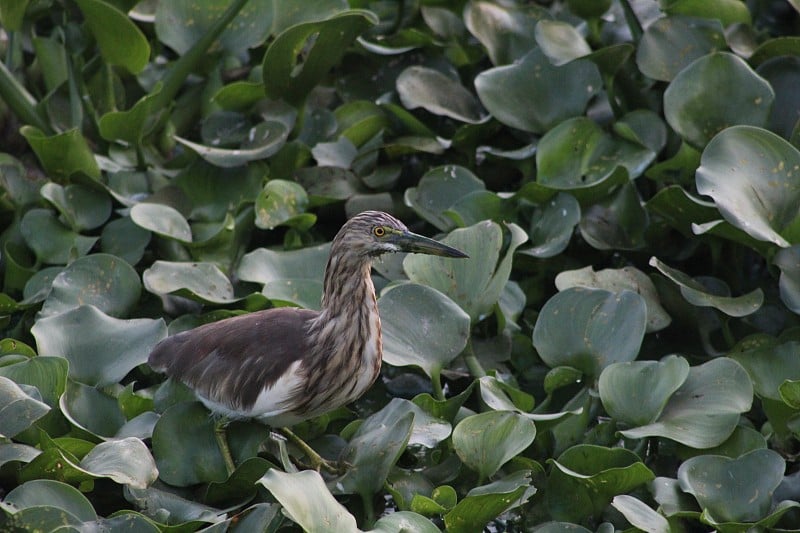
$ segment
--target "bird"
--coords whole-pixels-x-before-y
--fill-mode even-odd
[[[288,427],[350,403],[365,393],[379,376],[382,358],[381,324],[371,272],[373,261],[382,254],[399,252],[418,253],[455,258],[467,258],[467,254],[433,239],[412,232],[399,220],[386,212],[364,211],[347,220],[333,239],[325,269],[320,311],[288,307],[272,308],[221,320],[170,336],[159,342],[149,354],[148,363],[152,369],[188,386],[219,421],[214,431],[229,475],[235,468],[223,431],[229,420],[252,419],[277,429],[301,449],[315,469],[324,468],[332,473],[339,471],[291,431]]]

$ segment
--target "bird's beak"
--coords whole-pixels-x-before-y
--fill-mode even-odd
[[[415,253],[420,253],[439,256],[459,258],[468,258],[468,255],[456,249],[435,240],[407,231],[397,234],[394,240],[395,244],[404,252]]]

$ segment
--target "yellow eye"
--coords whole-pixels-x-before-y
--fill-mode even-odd
[[[386,232],[384,228],[380,226],[377,226],[373,228],[373,234],[377,237],[382,237],[384,236]]]

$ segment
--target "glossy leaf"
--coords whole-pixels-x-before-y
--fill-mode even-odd
[[[481,527],[510,507],[523,504],[535,493],[536,489],[531,486],[530,471],[524,470],[518,470],[506,477],[485,485],[473,488],[467,494],[457,505],[443,517],[448,530],[457,533],[467,533],[475,530],[476,526]]]
[[[329,244],[288,251],[275,251],[265,248],[256,249],[243,256],[235,273],[241,280],[259,283],[263,285],[262,293],[273,301],[278,301],[313,309],[319,308],[322,291],[322,279],[330,248]]]
[[[637,361],[612,364],[605,368],[599,377],[598,390],[605,409],[616,421],[635,426],[640,426],[655,421],[662,412],[669,399],[683,384],[689,375],[690,367],[686,359],[676,356],[668,356],[661,361]]]
[[[97,41],[98,45],[103,56],[109,64],[121,66],[130,72],[136,74],[143,70],[149,60],[150,48],[142,31],[121,11],[109,4],[98,0],[76,0],[85,18],[86,23]]]
[[[665,81],[671,81],[687,66],[704,55],[724,49],[726,44],[722,26],[719,21],[700,18],[673,16],[656,19],[645,31],[637,51],[636,58],[637,64],[644,74],[654,79]]]
[[[319,473],[310,470],[293,473],[285,473],[271,468],[258,482],[263,485],[281,504],[290,518],[305,530],[310,531],[323,531],[327,530],[342,531],[356,531],[356,520],[328,491],[322,478]]]
[[[681,293],[686,300],[692,304],[701,307],[713,307],[731,316],[737,317],[746,316],[755,312],[760,308],[764,300],[764,294],[759,288],[739,297],[731,297],[727,295],[714,294],[701,284],[684,273],[669,267],[654,257],[650,261],[650,265],[656,268],[669,279],[678,285]]]
[[[556,460],[552,460],[553,466],[548,481],[549,487],[557,489],[548,492],[547,502],[553,517],[562,520],[582,521],[589,517],[599,517],[615,496],[627,493],[636,487],[653,480],[654,474],[639,459],[634,453],[623,448],[609,448],[593,445],[581,444],[570,448],[560,455]],[[571,498],[559,498],[558,494],[571,494]]]
[[[533,332],[533,343],[545,363],[550,367],[569,366],[576,368],[591,376],[598,376],[605,367],[616,362],[631,361],[637,357],[646,327],[646,307],[643,297],[629,291],[614,293],[598,289],[571,288],[561,292],[550,298],[541,310]],[[571,318],[565,321],[564,316]]]
[[[201,483],[224,481],[227,476],[223,458],[214,435],[214,420],[209,416],[209,412],[198,402],[182,402],[174,405],[166,410],[159,419],[154,428],[152,439],[153,456],[159,472],[160,479],[169,484],[183,487]]]
[[[228,303],[234,300],[233,288],[229,279],[219,268],[212,264],[195,262],[190,263],[180,262],[156,261],[150,268],[143,273],[143,282],[146,289],[157,295],[173,294],[190,298],[200,301],[218,304]]]
[[[86,384],[101,386],[117,383],[135,367],[145,362],[150,351],[156,343],[166,336],[166,327],[163,320],[145,319],[120,320],[107,315],[95,307],[88,305],[83,305],[62,313],[38,320],[31,331],[37,342],[38,351],[40,355],[65,357],[69,362],[69,374],[71,378]]]
[[[55,176],[68,177],[79,172],[97,180],[100,176],[100,169],[86,140],[79,130],[74,129],[55,135],[49,136],[40,130],[32,126],[23,126],[21,132],[33,149],[46,172]]]
[[[486,1],[477,1],[468,3],[464,11],[464,21],[465,25],[487,50],[489,58],[496,66],[511,63],[525,55],[535,44],[534,34],[536,25],[538,21],[549,16],[546,11],[534,5],[512,5],[498,4]]]
[[[733,432],[738,422],[740,414],[750,409],[753,396],[753,386],[749,377],[741,365],[729,358],[716,358],[701,365],[690,368],[688,377],[669,399],[655,422],[628,430],[620,431],[627,438],[641,438],[649,436],[658,436],[671,439],[691,447],[700,449],[714,447],[725,441]]]
[[[0,433],[3,437],[10,438],[29,427],[38,419],[45,415],[51,409],[48,405],[42,402],[36,390],[26,386],[26,390],[34,393],[34,397],[10,379],[0,376],[0,405],[4,406],[0,410]]]
[[[273,229],[280,225],[295,225],[308,206],[308,198],[305,190],[297,183],[284,180],[271,180],[265,186],[262,192],[256,200],[256,226],[263,229]]]
[[[766,126],[774,98],[774,92],[767,82],[759,76],[741,58],[729,53],[721,52],[707,55],[697,60],[679,73],[672,81],[664,94],[664,111],[667,122],[685,141],[698,148],[702,148],[720,131],[734,125]]]
[[[684,462],[678,469],[678,477],[682,489],[695,497],[700,505],[714,520],[726,522],[753,522],[765,517],[772,506],[772,494],[782,479],[786,465],[784,460],[774,450],[754,450],[736,459],[719,456],[707,455],[695,457]]]
[[[111,213],[111,201],[107,195],[95,189],[80,185],[70,185],[63,187],[50,181],[41,188],[41,195],[53,205],[73,230],[77,232],[94,229],[104,224],[108,219]]]
[[[385,483],[390,470],[398,460],[409,441],[415,416],[412,402],[396,400],[366,419],[359,427],[348,444],[342,451],[341,458],[351,467],[337,480],[336,493],[355,493],[363,496],[375,494]]]
[[[31,508],[50,506],[58,508],[80,521],[84,522],[96,520],[97,516],[89,500],[74,487],[57,481],[41,479],[29,481],[17,487],[9,492],[3,500],[21,510]]]
[[[538,208],[532,220],[531,227],[528,231],[533,247],[520,250],[520,253],[539,258],[548,258],[559,254],[568,246],[575,227],[580,220],[581,214],[580,206],[575,197],[567,193],[558,193],[557,195]]]
[[[129,264],[112,255],[106,254],[93,254],[78,259],[71,263],[54,278],[50,291],[43,305],[39,316],[43,318],[61,313],[85,305],[92,305],[107,315],[119,318],[128,316],[138,302],[141,291],[139,276]]]
[[[617,292],[624,290],[629,290],[637,293],[644,298],[647,310],[647,332],[650,333],[664,329],[671,323],[671,318],[660,302],[656,287],[647,275],[634,267],[626,267],[619,269],[607,269],[596,271],[590,266],[580,269],[560,272],[555,279],[556,288],[560,291],[573,287],[597,288]]]
[[[800,241],[800,221],[795,207],[800,196],[800,188],[795,175],[800,168],[800,152],[785,140],[768,131],[748,126],[739,126],[729,128],[715,137],[704,150],[701,165],[697,172],[697,192],[711,196],[725,219],[754,238],[784,247]]]
[[[332,67],[338,63],[348,47],[358,35],[377,22],[374,14],[368,11],[350,10],[340,12],[322,21],[301,23],[290,27],[278,35],[268,48],[263,59],[263,79],[267,95],[273,98],[282,98],[291,103],[302,102],[308,93]],[[304,53],[302,61],[298,63],[297,52],[307,43],[312,46]]]
[[[616,495],[610,504],[625,516],[626,519],[636,528],[653,533],[667,533],[671,531],[669,523],[666,518],[635,497],[627,495]]]
[[[156,480],[158,473],[153,459],[147,447],[141,440],[132,437],[119,440],[113,440],[101,443],[96,446],[81,460],[80,467],[86,470],[95,476],[108,477],[118,483],[129,485],[135,488],[144,489]]]
[[[219,167],[229,168],[242,166],[249,162],[266,158],[278,152],[284,145],[289,134],[289,130],[284,123],[277,121],[268,121],[256,125],[249,129],[242,144],[237,148],[219,148],[194,142],[181,137],[175,137],[176,141],[191,149],[208,162]]]
[[[381,297],[378,303],[382,321],[382,331],[384,354],[384,360],[392,366],[405,366],[412,365],[423,369],[428,376],[438,376],[441,370],[460,354],[466,345],[470,331],[470,317],[454,302],[438,291],[427,286],[410,283],[393,288]]]
[[[192,237],[191,229],[185,218],[179,211],[172,207],[167,205],[154,203],[140,203],[133,206],[130,211],[130,217],[140,227],[161,236],[183,242],[192,242]]]
[[[474,81],[479,100],[492,116],[502,123],[524,131],[542,134],[567,118],[581,115],[589,101],[600,89],[601,81],[596,66],[585,60],[578,60],[560,67],[552,65],[542,51],[535,49],[513,64],[489,69],[479,74]]]
[[[520,414],[504,411],[490,411],[465,418],[457,424],[453,431],[453,445],[457,454],[466,465],[477,472],[481,479],[486,479],[496,473],[506,462],[529,446],[537,435],[534,423]]]
[[[33,251],[39,261],[43,263],[56,264],[67,264],[69,260],[85,255],[92,247],[97,240],[97,237],[87,237],[72,231],[61,224],[50,210],[42,209],[32,209],[25,214],[22,220],[20,230],[27,244]]]
[[[469,227],[455,230],[441,241],[462,251],[473,258],[462,262],[419,254],[407,256],[404,262],[404,268],[410,279],[416,283],[428,285],[442,292],[454,301],[469,314],[473,322],[481,319],[489,312],[498,300],[503,289],[509,278],[514,251],[528,238],[525,232],[514,224],[507,225],[511,235],[511,239],[506,250],[502,252],[503,237],[501,227],[493,222],[485,221]]]
[[[404,107],[411,110],[420,107],[433,114],[448,117],[462,122],[477,123],[483,119],[481,109],[476,98],[457,81],[436,70],[420,66],[412,66],[403,71],[397,79],[397,91]]]
[[[453,221],[444,213],[461,198],[465,197],[472,193],[485,190],[485,185],[481,180],[465,167],[453,165],[447,165],[428,170],[422,177],[416,187],[406,189],[405,200],[419,215],[441,230],[445,230],[453,227]]]
[[[155,12],[155,29],[160,40],[180,54],[186,53],[196,41],[209,31],[213,23],[218,19],[219,15],[231,2],[224,0],[204,0],[199,3],[188,0],[178,0],[157,5]],[[232,54],[236,54],[263,43],[269,33],[273,20],[273,8],[269,1],[256,0],[243,8],[222,34],[217,44]]]

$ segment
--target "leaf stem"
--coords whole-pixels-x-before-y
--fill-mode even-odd
[[[478,378],[485,376],[486,373],[474,352],[471,337],[470,337],[465,348],[463,353],[465,362],[469,370],[473,377]]]
[[[0,62],[0,99],[6,102],[9,107],[20,120],[35,127],[41,131],[46,135],[53,135],[54,131],[36,108],[37,103],[35,99],[16,79],[4,63]]]
[[[433,390],[433,395],[435,399],[442,401],[446,399],[444,394],[443,389],[441,382],[441,368],[438,367],[431,369],[431,379]]]

